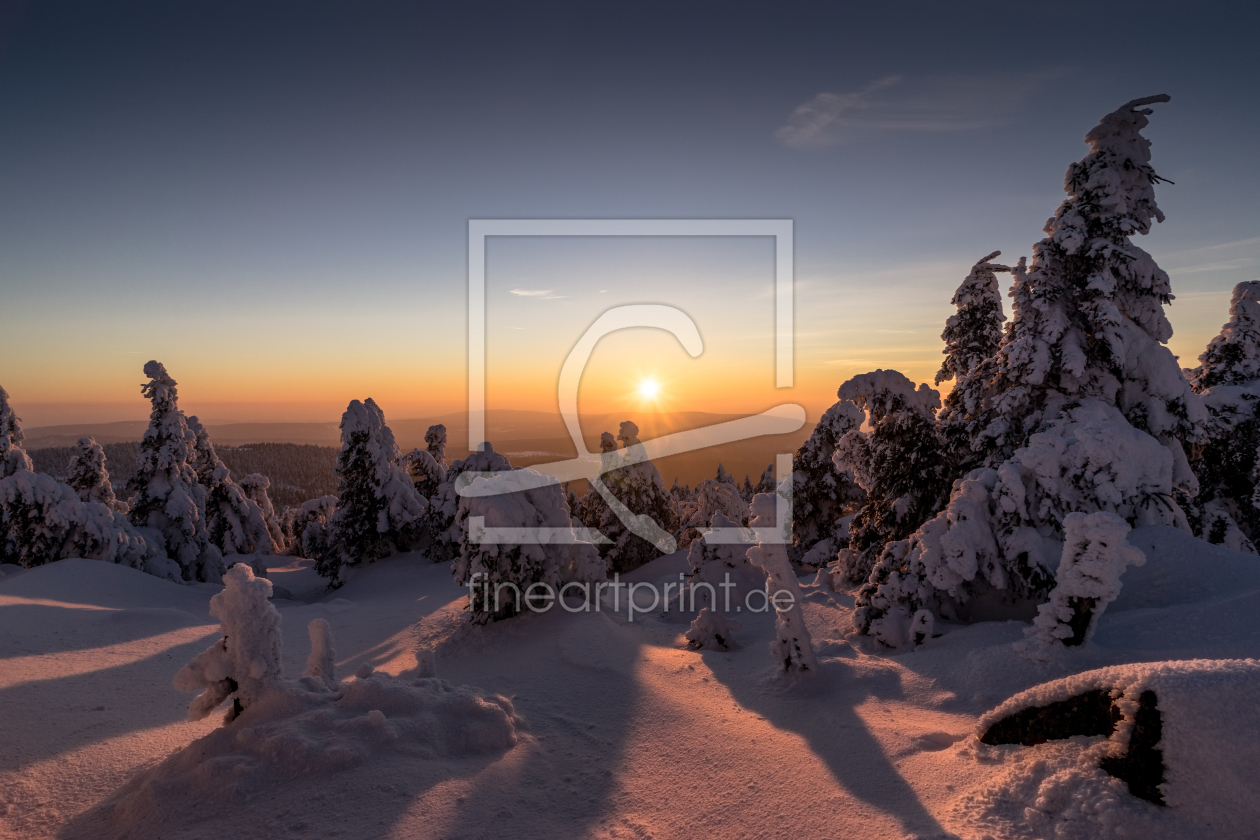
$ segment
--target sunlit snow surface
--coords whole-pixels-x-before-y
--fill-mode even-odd
[[[349,685],[362,664],[399,677],[416,668],[416,649],[434,647],[437,673],[446,683],[509,697],[524,724],[515,746],[473,754],[441,755],[394,747],[385,738],[347,767],[279,765],[275,776],[232,785],[231,741],[218,714],[195,724],[186,722],[190,696],[171,687],[173,675],[218,636],[207,607],[217,585],[182,586],[110,564],[72,559],[0,579],[0,835],[18,838],[507,837],[687,838],[692,837],[1032,838],[1183,837],[1197,833],[1180,812],[1136,800],[1120,783],[1095,768],[1102,739],[1077,739],[1034,747],[980,745],[973,735],[980,716],[1016,693],[1053,679],[1109,665],[1175,659],[1260,657],[1260,563],[1164,527],[1137,529],[1128,539],[1150,558],[1125,572],[1123,588],[1088,644],[1039,666],[1013,652],[1026,624],[936,625],[938,636],[917,650],[892,653],[848,635],[851,598],[804,580],[805,614],[820,664],[819,674],[789,680],[776,676],[768,647],[775,634],[773,616],[738,614],[738,650],[692,652],[683,645],[691,616],[612,613],[526,615],[481,628],[470,627],[448,568],[408,554],[354,570],[343,589],[325,595],[305,562],[282,558],[271,579],[300,600],[274,600],[283,618],[285,674],[298,678],[309,654],[308,622],[327,619],[335,638],[338,676]],[[180,759],[197,771],[153,783],[143,802],[128,793],[128,782],[188,746]],[[682,552],[631,573],[630,580],[674,581],[688,565]],[[227,729],[250,725],[249,710]]]

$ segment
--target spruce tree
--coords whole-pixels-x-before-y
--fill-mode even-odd
[[[187,418],[187,424],[194,437],[192,466],[205,493],[205,519],[208,538],[224,555],[277,554],[281,547],[275,544],[260,506],[248,497],[219,457],[206,429],[196,416]],[[266,568],[260,560],[252,564],[253,570],[260,577],[266,577]]]
[[[140,444],[137,469],[128,482],[130,522],[137,527],[154,529],[161,534],[167,555],[179,564],[184,580],[220,583],[225,567],[220,550],[210,542],[205,520],[206,491],[199,483],[193,466],[195,437],[177,403],[177,383],[157,361],[149,361],[143,371],[151,380],[141,386],[142,394],[151,401],[150,424]]]
[[[865,493],[855,482],[850,471],[837,467],[833,457],[840,440],[846,433],[857,428],[862,423],[862,413],[853,403],[841,400],[829,408],[819,419],[810,437],[796,453],[793,460],[792,489],[792,544],[789,548],[789,556],[797,563],[816,546],[829,540],[825,553],[830,560],[841,546],[837,544],[837,522],[865,498]],[[773,476],[769,468],[771,488],[759,489],[758,493],[774,493]]]
[[[9,477],[19,470],[34,470],[31,461],[22,447],[23,435],[19,421],[9,403],[9,394],[0,386],[0,479]]]
[[[75,490],[81,500],[85,502],[99,502],[111,510],[123,513],[128,511],[127,505],[116,498],[105,463],[106,459],[103,447],[91,437],[83,437],[78,440],[67,470],[67,484]]]
[[[416,491],[408,475],[399,463],[400,454],[392,432],[386,424],[383,413],[371,398],[363,402],[351,401],[340,423],[342,447],[337,460],[338,506],[330,524],[329,548],[317,559],[316,572],[330,580],[330,587],[341,586],[341,566],[383,558],[397,552],[409,550],[421,542],[427,503]]]
[[[849,525],[849,544],[838,552],[838,569],[849,582],[864,582],[887,543],[906,538],[943,505],[949,489],[943,454],[935,433],[934,416],[940,405],[939,393],[925,384],[918,387],[899,372],[879,370],[848,379],[840,388],[837,395],[860,411],[860,417],[838,442],[834,458],[837,467],[847,470],[866,494],[866,500]],[[871,432],[861,431],[863,421],[869,422]]]
[[[978,261],[956,291],[951,302],[957,309],[956,314],[950,317],[941,336],[946,345],[943,352],[947,356],[935,378],[935,384],[964,376],[997,351],[1003,335],[1004,315],[997,272],[1011,272],[1009,267],[990,262],[1002,252],[994,251]]]
[[[621,424],[617,440],[624,446],[610,454],[620,466],[601,477],[608,492],[636,518],[639,530],[654,537],[650,540],[626,526],[618,512],[610,506],[604,508],[597,529],[612,542],[600,546],[610,572],[625,573],[657,558],[666,550],[675,550],[677,545],[672,535],[676,527],[674,506],[658,470],[647,457],[639,438],[637,425],[629,420]],[[735,491],[732,482],[726,486]],[[719,477],[724,473],[719,466]]]

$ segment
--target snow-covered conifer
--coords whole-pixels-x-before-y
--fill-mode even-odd
[[[416,491],[425,499],[429,499],[435,496],[446,475],[446,469],[433,456],[429,451],[416,448],[403,457],[403,463],[411,478]]]
[[[781,544],[767,543],[753,546],[748,551],[748,559],[766,570],[766,593],[776,612],[776,639],[770,645],[772,656],[781,669],[788,672],[817,672],[818,666],[809,631],[805,623],[802,609],[803,601],[798,582],[789,562],[785,546]],[[762,494],[755,497],[751,505],[753,528],[774,528],[775,523],[777,495]]]
[[[687,585],[678,594],[680,610],[693,610],[698,607],[711,607],[720,611],[728,611],[730,606],[727,602],[731,584],[747,588],[751,585],[759,585],[764,578],[764,573],[754,567],[748,558],[748,551],[753,541],[753,534],[738,518],[733,519],[718,511],[713,513],[708,527],[712,529],[744,530],[746,535],[743,543],[709,543],[701,532],[690,544],[687,557],[691,572]]]
[[[383,413],[371,398],[363,402],[353,400],[343,415],[340,426],[342,447],[337,460],[338,506],[330,525],[331,535],[328,548],[317,560],[316,570],[334,586],[340,585],[341,566],[385,557],[399,551],[410,550],[422,540],[427,502],[416,491],[410,477],[399,464],[400,454],[392,432],[386,423]]]
[[[735,479],[726,471],[723,464],[719,463],[717,468],[716,479],[717,482],[734,486],[736,485]],[[637,426],[636,428],[636,436],[637,434]]]
[[[794,455],[792,480],[792,543],[789,556],[798,561],[821,541],[833,540],[829,559],[834,558],[834,540],[838,521],[865,498],[865,492],[855,483],[851,471],[839,469],[832,458],[842,436],[861,426],[863,414],[852,402],[841,400],[829,408],[819,419],[810,437]],[[776,492],[772,485],[767,491],[759,488],[758,492]]]
[[[1104,610],[1120,594],[1122,574],[1129,565],[1143,565],[1146,556],[1138,549],[1126,544],[1125,538],[1131,528],[1124,520],[1112,513],[1099,512],[1091,514],[1074,513],[1067,516],[1063,523],[1065,538],[1063,554],[1057,573],[1057,583],[1047,602],[1040,605],[1038,615],[1026,633],[1025,649],[1035,657],[1046,649],[1060,645],[1079,646],[1091,637]]]
[[[281,523],[288,546],[288,554],[310,558],[318,558],[328,550],[330,525],[337,506],[337,497],[330,495],[307,501],[297,508],[286,508],[281,517]]]
[[[426,520],[427,530],[430,542],[428,551],[433,562],[444,562],[453,560],[458,557],[465,540],[465,534],[462,523],[458,516],[460,497],[457,492],[456,486],[460,476],[466,472],[481,473],[508,471],[513,469],[507,457],[495,451],[491,443],[485,441],[481,451],[470,453],[467,458],[455,461],[450,467],[434,495],[430,500]]]
[[[625,573],[659,557],[664,549],[674,550],[677,546],[672,534],[676,527],[674,506],[658,470],[647,457],[639,438],[637,425],[627,420],[621,424],[618,437],[624,448],[608,454],[620,465],[600,478],[610,495],[635,517],[641,530],[653,536],[654,541],[645,538],[627,527],[613,507],[605,505],[597,528],[611,542],[600,546],[610,572]]]
[[[739,487],[739,494],[745,503],[749,503],[755,493],[755,489],[748,474],[746,474],[744,481]]]
[[[220,549],[211,543],[205,521],[206,491],[199,483],[193,466],[195,438],[177,404],[177,384],[160,363],[151,360],[143,369],[150,382],[141,386],[142,393],[152,404],[149,426],[140,444],[137,469],[128,481],[130,521],[137,527],[154,529],[161,533],[167,555],[179,564],[185,580],[220,582],[225,567]]]
[[[684,512],[686,518],[681,524],[678,545],[685,548],[692,545],[704,530],[708,529],[714,516],[720,514],[727,520],[735,523],[735,527],[747,524],[748,512],[747,504],[733,485],[721,482],[714,479],[705,479],[697,486],[695,496]]]
[[[469,587],[470,620],[479,624],[510,617],[531,608],[546,612],[548,594],[559,597],[562,584],[573,582],[590,598],[593,584],[606,578],[605,568],[594,545],[579,540],[573,529],[573,520],[559,483],[528,486],[542,477],[530,470],[503,471],[492,479],[475,478],[469,486],[470,493],[459,498],[458,518],[465,536],[454,565],[455,584]],[[530,529],[530,538],[505,544],[482,542],[483,528]],[[468,521],[473,517],[483,517],[479,528]],[[494,494],[478,495],[483,488],[494,488]],[[537,586],[531,599],[530,586]]]
[[[9,477],[19,470],[33,471],[33,465],[22,447],[23,435],[19,421],[9,403],[9,394],[0,386],[0,479]]]
[[[282,644],[280,628],[281,616],[269,600],[273,586],[265,579],[256,577],[246,564],[236,563],[223,576],[224,590],[210,598],[210,614],[219,620],[223,638],[197,656],[175,675],[174,688],[183,691],[201,691],[188,708],[190,720],[202,720],[227,699],[232,698],[233,704],[224,721],[230,722],[275,686],[282,676],[281,660]]]
[[[281,549],[273,540],[261,507],[247,496],[243,489],[232,477],[230,471],[219,457],[206,429],[196,416],[187,417],[187,426],[194,436],[192,465],[199,483],[205,490],[205,521],[208,540],[225,555],[256,554],[274,555]],[[256,574],[265,577],[265,567],[258,560],[253,567]]]
[[[426,450],[433,458],[439,467],[445,470],[448,466],[444,456],[447,444],[447,430],[443,424],[436,424],[429,427],[425,434]]]
[[[758,482],[753,489],[753,495],[768,493],[775,493],[777,489],[775,478],[775,466],[772,462],[762,473]]]
[[[857,409],[859,418],[839,440],[833,459],[837,470],[849,471],[868,497],[849,525],[848,545],[838,551],[837,564],[844,577],[851,582],[864,582],[886,544],[908,537],[943,504],[948,488],[944,462],[934,425],[934,412],[941,406],[938,392],[922,383],[918,388],[900,372],[879,370],[848,379],[840,388],[837,396]],[[869,421],[869,433],[859,428],[863,420]]]
[[[106,459],[103,448],[90,437],[82,437],[77,443],[67,470],[67,484],[75,490],[81,500],[85,502],[98,502],[113,511],[124,513],[128,510],[127,505],[116,498],[105,463]]]
[[[1257,505],[1257,480],[1260,476],[1260,421],[1256,410],[1260,400],[1260,281],[1246,281],[1234,287],[1228,321],[1201,356],[1199,367],[1186,371],[1193,388],[1202,395],[1209,412],[1208,436],[1191,465],[1198,479],[1200,491],[1196,497],[1180,499],[1194,532],[1203,539],[1235,549],[1255,553],[1254,540],[1260,539],[1260,509]]]
[[[277,551],[282,552],[287,548],[288,544],[283,525],[269,496],[270,480],[267,476],[255,473],[244,477],[239,482],[241,489],[249,500],[256,504],[261,512],[264,522]]]
[[[77,557],[121,564],[163,576],[172,575],[167,565],[128,522],[124,515],[98,502],[83,502],[73,488],[41,473],[21,470],[0,481],[0,561],[29,568],[69,557]]]
[[[951,302],[958,311],[947,320],[946,327],[941,337],[947,346],[942,352],[947,356],[935,378],[936,385],[957,377],[960,382],[962,377],[977,367],[979,363],[995,354],[1002,338],[1005,318],[1001,300],[1002,294],[996,273],[1012,271],[1009,267],[990,262],[1001,253],[997,250],[978,261],[955,293]]]

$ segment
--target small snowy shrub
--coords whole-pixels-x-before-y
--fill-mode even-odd
[[[764,581],[764,572],[756,569],[748,559],[748,552],[753,539],[753,532],[745,528],[747,541],[743,543],[708,543],[702,531],[691,544],[686,557],[692,571],[687,586],[679,595],[681,609],[685,607],[681,600],[686,598],[685,609],[703,608],[726,609],[724,601],[719,607],[720,594],[730,590],[720,588],[725,583],[733,583],[744,586],[759,585]],[[741,529],[741,523],[718,511],[713,514],[709,523],[711,528]]]
[[[202,720],[227,699],[232,698],[233,704],[224,721],[230,722],[274,687],[282,675],[281,661],[282,643],[280,630],[281,616],[269,600],[273,586],[266,579],[256,578],[249,566],[238,562],[223,575],[225,589],[210,599],[210,614],[219,620],[223,637],[181,669],[174,679],[175,688],[182,691],[202,691],[189,706],[190,720]]]
[[[400,454],[392,432],[386,424],[383,413],[371,398],[363,402],[353,400],[343,415],[340,427],[342,446],[337,460],[338,506],[329,527],[330,537],[327,549],[317,558],[316,571],[330,581],[332,587],[339,586],[341,566],[385,557],[399,551],[409,550],[421,542],[428,503],[416,491],[410,478],[399,462]]]
[[[734,486],[711,479],[706,479],[697,487],[693,503],[687,507],[686,517],[680,530],[679,546],[685,548],[693,544],[699,537],[702,531],[709,527],[715,515],[721,514],[725,521],[733,522],[737,526],[747,524],[747,503],[736,490]]]
[[[726,619],[723,615],[705,606],[701,610],[684,635],[688,642],[688,646],[694,650],[702,649],[724,651],[739,647],[732,633],[739,629],[739,625]]]
[[[1124,543],[1130,528],[1124,520],[1112,513],[1099,512],[1094,514],[1072,513],[1064,519],[1065,542],[1056,585],[1047,602],[1040,605],[1038,615],[1026,634],[1025,649],[1034,655],[1049,647],[1081,645],[1091,637],[1104,610],[1120,594],[1122,574],[1129,565],[1142,565],[1146,559],[1141,551]]]
[[[304,502],[299,508],[286,508],[279,520],[289,547],[288,554],[310,558],[318,558],[328,550],[329,538],[329,527],[337,506],[337,496],[326,496]]]
[[[250,474],[241,479],[239,483],[241,489],[248,499],[258,506],[270,537],[275,546],[277,551],[282,552],[288,547],[289,541],[285,534],[284,528],[268,492],[270,488],[270,479],[266,476],[259,474]]]

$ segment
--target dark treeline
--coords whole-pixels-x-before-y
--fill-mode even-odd
[[[295,507],[310,499],[336,494],[337,480],[334,470],[338,448],[286,443],[261,443],[236,446],[221,445],[216,447],[219,456],[237,480],[254,473],[266,476],[272,481],[268,494],[278,509],[288,506]],[[125,495],[126,481],[137,469],[139,442],[103,443],[111,484],[120,496]],[[63,481],[75,447],[50,447],[28,451],[37,472],[43,472]]]

